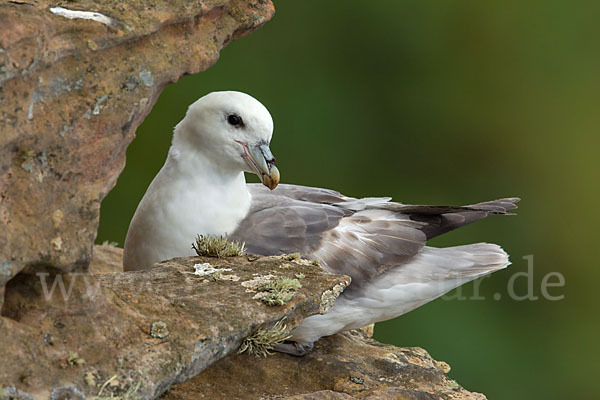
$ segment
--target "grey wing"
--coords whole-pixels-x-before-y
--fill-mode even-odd
[[[253,194],[250,212],[230,236],[231,239],[244,241],[248,252],[265,255],[276,255],[298,252],[307,256],[313,253],[322,243],[324,233],[334,228],[345,214],[344,210],[330,205],[296,200],[283,196],[266,194]]]
[[[248,185],[253,199],[249,213],[230,238],[245,241],[248,252],[269,255],[298,252],[306,256],[318,259],[324,268],[331,272],[350,275],[355,285],[376,275],[387,268],[401,264],[414,256],[425,244],[426,236],[421,230],[423,223],[413,221],[406,215],[382,209],[365,209],[388,202],[389,198],[378,198],[354,199],[329,190],[290,185],[286,185],[271,192],[257,185]]]
[[[424,246],[428,239],[493,214],[507,214],[507,210],[516,208],[517,198],[504,199],[467,206],[431,206],[407,205],[391,202],[389,198],[374,198],[354,199],[331,190],[283,184],[272,192],[262,186],[250,184],[249,188],[253,199],[250,211],[230,238],[244,241],[249,252],[266,255],[275,255],[298,252],[305,256],[318,259],[326,270],[351,276],[355,287],[388,269],[399,267],[413,258]]]
[[[298,252],[308,257],[322,245],[324,233],[336,227],[344,216],[350,215],[352,211],[332,205],[347,198],[336,191],[324,189],[282,184],[272,191],[260,184],[247,184],[252,197],[251,207],[247,216],[230,236],[233,239],[245,241],[248,252],[266,255],[277,255]]]

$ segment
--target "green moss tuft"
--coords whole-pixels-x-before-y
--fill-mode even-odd
[[[270,306],[284,305],[292,299],[295,294],[295,291],[303,287],[302,286],[298,279],[281,278],[276,280],[268,281],[257,287],[257,291],[266,292],[262,297],[261,295],[260,300]]]
[[[292,253],[287,255],[286,254],[285,258],[290,261],[297,260],[295,259],[300,259],[301,257],[300,253]]]
[[[202,235],[198,235],[195,242],[192,247],[199,256],[219,257],[217,258],[240,256],[245,252],[245,242],[229,241],[227,236],[223,237],[224,236]]]
[[[259,329],[255,333],[244,340],[237,353],[247,353],[259,356],[261,355],[265,357],[270,354],[272,354],[273,346],[282,342],[290,337],[289,331],[284,322],[286,318],[285,317],[279,321],[269,330]]]

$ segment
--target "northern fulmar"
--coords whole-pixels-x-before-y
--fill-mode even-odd
[[[291,332],[290,342],[277,345],[277,350],[299,355],[308,353],[319,338],[396,317],[414,309],[465,283],[508,266],[508,256],[498,245],[486,243],[440,248],[426,246],[426,240],[494,214],[505,214],[516,207],[517,198],[508,198],[464,206],[434,206],[401,204],[384,197],[352,198],[332,190],[279,183],[280,175],[269,147],[273,130],[271,114],[259,101],[241,92],[225,91],[207,94],[190,106],[184,119],[176,126],[166,162],[149,187],[140,203],[130,224],[124,247],[124,270],[148,269],[154,263],[174,257],[195,255],[191,245],[198,235],[226,236],[244,242],[248,252],[266,256],[299,253],[318,260],[323,269],[330,272],[349,275],[353,280],[326,313],[308,317]],[[244,172],[258,174],[263,184],[246,184]]]

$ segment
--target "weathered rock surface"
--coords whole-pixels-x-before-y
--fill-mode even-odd
[[[85,269],[90,261],[92,246],[97,230],[100,202],[113,186],[124,165],[126,148],[133,138],[135,130],[151,109],[163,87],[185,74],[197,73],[208,68],[217,60],[220,49],[230,41],[252,31],[268,20],[275,13],[270,0],[172,0],[138,1],[81,0],[77,1],[19,0],[0,3],[0,147],[0,307],[4,287],[7,281],[26,267],[30,272],[50,267],[66,272]]]
[[[446,375],[451,368],[445,363],[434,361],[425,350],[418,348],[401,348],[382,344],[370,338],[363,329],[335,335],[318,341],[312,353],[300,358],[282,354],[275,354],[265,358],[242,354],[232,354],[220,360],[186,383],[174,387],[163,399],[169,400],[224,399],[292,399],[296,400],[339,399],[370,399],[443,400],[456,399],[485,400],[484,395],[467,391]]]
[[[285,317],[290,328],[307,316],[317,313],[336,287],[344,287],[350,282],[347,276],[326,274],[305,260],[289,260],[284,257],[239,257],[222,259],[195,257],[174,259],[160,263],[147,272],[125,272],[109,273],[111,269],[121,269],[120,262],[111,262],[122,257],[122,250],[96,245],[93,269],[103,271],[102,275],[76,273],[59,275],[64,284],[64,292],[57,283],[50,295],[55,277],[48,275],[36,276],[21,274],[9,283],[0,330],[2,341],[2,356],[0,360],[0,385],[21,391],[36,398],[80,398],[79,394],[89,396],[123,396],[127,393],[133,394],[133,398],[151,399],[161,394],[174,383],[186,381],[220,358],[238,349],[242,341],[260,326],[268,327]],[[282,277],[298,279],[302,286],[285,306],[268,306],[258,299],[252,283]],[[207,266],[204,262],[221,271],[217,274],[195,275],[195,265]],[[102,265],[101,259],[109,260],[108,265]]]

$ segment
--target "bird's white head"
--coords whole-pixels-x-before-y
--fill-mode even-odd
[[[269,148],[273,130],[273,121],[269,112],[260,102],[245,93],[233,91],[211,92],[189,106],[185,118],[175,127],[174,144],[180,150],[200,151],[203,155],[221,168],[254,173],[259,176],[263,184],[273,190],[279,182],[279,170],[274,166],[275,160]]]

